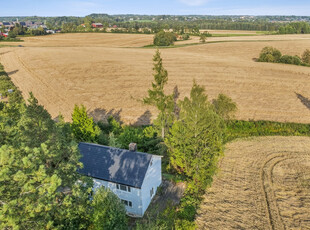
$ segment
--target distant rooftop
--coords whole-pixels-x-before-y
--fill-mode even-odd
[[[85,143],[79,143],[79,149],[82,155],[80,161],[84,164],[84,168],[78,171],[82,174],[95,178],[116,183],[127,185],[132,187],[141,188],[145,176],[152,157],[152,155],[150,154],[138,152],[134,152],[127,150],[109,147],[95,144]]]

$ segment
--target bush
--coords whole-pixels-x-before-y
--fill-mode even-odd
[[[307,49],[307,51],[306,49],[302,55],[302,61],[306,64],[310,64],[310,50]]]
[[[121,203],[121,201],[113,192],[106,188],[101,187],[97,190],[92,203],[93,212],[92,215],[91,220],[94,229],[116,229],[123,230],[128,229],[127,224],[126,210],[124,204]]]
[[[280,51],[278,49],[271,47],[264,47],[261,52],[258,61],[261,62],[279,62],[280,59],[282,55]]]
[[[11,31],[8,33],[8,38],[16,38],[17,36],[17,34],[15,32]]]
[[[205,43],[206,41],[206,35],[202,34],[200,36],[200,41],[201,43]]]
[[[227,124],[227,133],[225,143],[232,140],[238,138],[257,136],[310,136],[310,124],[289,123],[285,123],[268,121],[243,121],[237,120]]]
[[[190,35],[188,34],[183,34],[182,37],[183,40],[188,40],[190,37]]]
[[[207,31],[206,30],[203,34],[206,36],[204,37],[212,37],[212,34]]]
[[[301,61],[300,57],[296,56],[284,55],[280,58],[280,62],[279,60],[280,63],[288,64],[301,65],[302,61]]]
[[[157,46],[169,46],[174,44],[174,43],[177,39],[176,35],[174,33],[161,31],[157,33],[154,38],[153,44]]]

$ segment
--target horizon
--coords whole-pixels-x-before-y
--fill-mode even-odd
[[[126,14],[127,13],[119,14],[97,13],[90,13],[90,14],[78,16],[72,15],[61,15],[57,16],[53,15],[4,15],[0,15],[0,18],[9,17],[23,18],[24,17],[78,17],[83,18],[87,16],[94,15],[103,15],[116,16],[123,15],[146,16],[212,16],[217,17],[232,16],[236,16],[265,17],[271,16],[274,17],[280,16],[295,17],[310,17],[310,15],[297,15],[291,14],[293,15],[285,14],[281,14],[283,15],[277,14],[260,15],[242,14],[231,14],[224,15],[226,14],[221,15],[203,14],[134,14],[130,13]]]
[[[70,0],[55,0],[51,2],[44,2],[37,0],[17,0],[13,2],[4,2],[1,6],[6,11],[2,11],[0,17],[29,17],[33,16],[44,17],[59,17],[63,16],[84,17],[95,12],[103,12],[110,15],[123,15],[127,14],[142,15],[174,15],[178,16],[197,15],[222,16],[306,16],[310,16],[309,7],[310,9],[310,2],[305,0],[299,0],[292,2],[285,0],[275,0],[271,2],[266,0],[254,1],[239,0],[232,2],[228,0],[173,0],[169,1],[159,0],[155,2],[147,2],[140,0],[133,0],[129,1],[121,0],[80,0],[76,1]]]

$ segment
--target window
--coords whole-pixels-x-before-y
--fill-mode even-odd
[[[125,200],[121,200],[121,201],[125,206],[132,207],[132,202],[130,201]]]
[[[150,191],[150,196],[151,198],[154,194],[154,189],[153,187]]]
[[[124,185],[120,185],[120,189],[124,191],[127,191],[127,186]]]
[[[116,184],[116,188],[123,191],[130,192],[131,192],[131,188],[129,186],[118,184]]]

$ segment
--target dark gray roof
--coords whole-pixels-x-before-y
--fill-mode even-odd
[[[103,180],[126,185],[138,188],[141,188],[142,184],[152,157],[152,155],[144,153],[136,152],[130,152],[132,151],[94,144],[84,143],[79,143],[79,149],[82,155],[80,161],[84,164],[84,168],[80,169],[79,172],[84,175]]]

